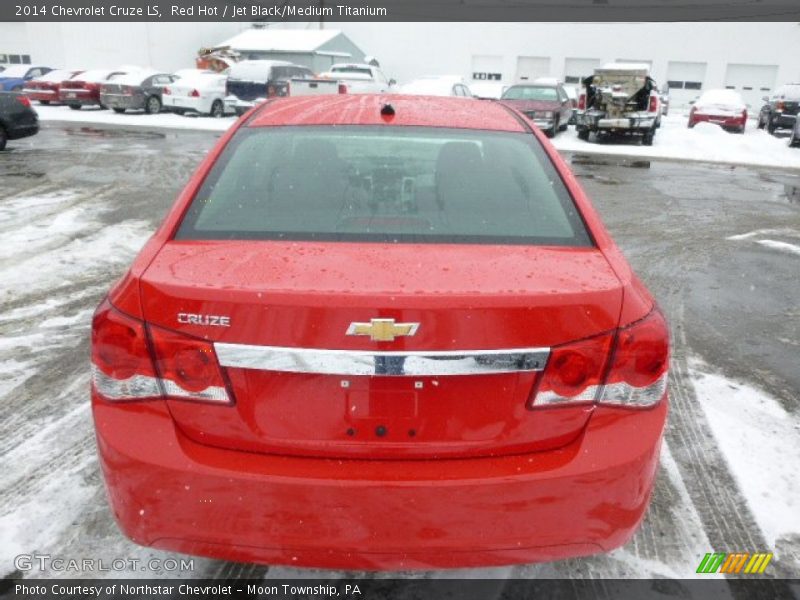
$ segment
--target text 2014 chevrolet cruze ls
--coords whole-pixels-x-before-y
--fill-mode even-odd
[[[161,226],[95,313],[92,336],[92,399],[100,459],[114,513],[125,535],[143,545],[236,560],[343,568],[389,569],[503,564],[547,560],[606,551],[628,541],[648,508],[667,410],[668,331],[664,318],[609,236],[566,164],[522,115],[500,104],[451,98],[337,95],[274,100],[248,113],[208,155]]]

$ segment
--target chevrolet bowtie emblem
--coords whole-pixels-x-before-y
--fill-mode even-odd
[[[350,324],[346,334],[352,336],[369,336],[372,341],[394,341],[396,337],[409,336],[414,336],[419,327],[419,323],[396,323],[394,319],[388,319],[376,318],[367,323],[354,322]]]

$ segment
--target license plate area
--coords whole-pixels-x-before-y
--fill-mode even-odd
[[[373,391],[363,390],[348,393],[345,404],[346,410],[346,421],[354,423],[384,419],[388,420],[405,419],[412,419],[419,416],[419,409],[418,396],[415,392],[391,391]]]

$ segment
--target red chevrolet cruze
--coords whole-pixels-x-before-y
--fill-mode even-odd
[[[92,400],[100,459],[113,511],[124,533],[141,545],[235,560],[350,569],[393,569],[493,565],[550,560],[607,551],[627,542],[644,516],[651,495],[667,409],[668,327],[650,295],[631,270],[566,164],[527,119],[503,104],[451,98],[336,95],[274,100],[247,113],[207,156],[161,226],[96,311],[92,335]]]

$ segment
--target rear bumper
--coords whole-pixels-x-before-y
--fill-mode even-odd
[[[389,569],[461,567],[544,561],[608,551],[626,542],[638,526],[649,504],[667,409],[666,398],[652,410],[640,411],[600,408],[595,411],[583,435],[569,445],[554,451],[490,458],[404,461],[336,460],[256,454],[210,447],[192,442],[178,430],[163,402],[111,404],[92,396],[99,454],[112,509],[122,532],[141,545],[238,561],[349,569]]]
[[[136,96],[117,94],[100,94],[100,100],[101,104],[109,108],[113,108],[131,110],[139,110],[144,108],[145,104],[145,100],[144,96]]]
[[[635,113],[625,117],[619,118],[606,118],[605,113],[589,112],[584,113],[578,113],[576,117],[576,123],[578,127],[587,129],[591,131],[626,132],[631,133],[643,133],[651,130],[655,127],[656,121],[656,115],[649,113]]]
[[[91,92],[79,90],[61,90],[59,93],[58,98],[60,102],[70,105],[82,105],[80,106],[96,105],[100,105],[99,95],[96,95]]]
[[[719,125],[724,128],[729,128],[736,129],[743,128],[746,124],[746,117],[738,116],[725,116],[702,114],[695,114],[690,116],[689,120],[690,124],[695,124],[701,122],[709,122]]]
[[[176,109],[189,111],[193,111],[201,113],[208,113],[211,109],[211,100],[199,97],[173,95],[163,95],[163,105],[165,109]]]
[[[36,135],[39,131],[40,127],[37,119],[32,122],[14,125],[7,128],[8,139],[15,140]]]
[[[772,125],[776,128],[783,129],[793,129],[797,119],[796,115],[783,113],[779,114],[775,114],[771,120]]]
[[[57,102],[58,100],[58,95],[56,91],[44,89],[29,89],[27,88],[22,91],[30,100],[34,101]]]

